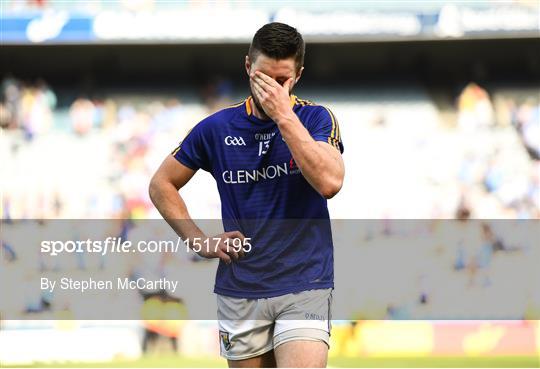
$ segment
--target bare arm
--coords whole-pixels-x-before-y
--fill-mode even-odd
[[[334,147],[327,143],[314,140],[295,114],[293,113],[290,117],[280,121],[278,124],[280,131],[297,165],[308,182],[324,197],[328,199],[336,195],[342,187],[344,176],[344,163],[340,152]]]
[[[340,152],[334,147],[328,143],[314,140],[295,114],[290,105],[289,89],[293,79],[288,80],[281,86],[273,79],[258,71],[252,76],[254,91],[267,115],[275,121],[297,165],[306,179],[316,191],[326,198],[330,198],[336,195],[342,187],[345,172],[343,160]]]
[[[182,187],[189,182],[195,173],[195,171],[178,162],[172,155],[168,155],[165,159],[152,178],[149,187],[149,195],[153,203],[166,221],[183,240],[188,239],[199,238],[203,240],[208,238],[193,221],[188,212],[186,205],[179,192]],[[216,250],[212,246],[208,250],[203,248],[198,254],[204,257],[211,258],[218,257],[227,263],[231,263],[231,258],[237,260],[242,254],[237,253],[231,248],[225,250],[225,242],[220,242],[221,247]],[[243,235],[239,232],[227,232],[217,236],[223,240],[228,239],[241,238],[243,241]]]

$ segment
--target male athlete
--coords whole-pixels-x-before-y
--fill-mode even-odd
[[[214,290],[217,296],[221,353],[232,367],[326,367],[330,328],[330,309],[333,285],[333,248],[326,200],[337,194],[342,186],[344,176],[343,151],[338,124],[333,114],[326,108],[298,98],[290,93],[302,75],[305,49],[303,38],[294,28],[282,23],[269,23],[256,32],[245,60],[245,66],[250,83],[251,96],[242,102],[217,112],[198,123],[171,154],[164,161],[151,180],[149,191],[151,199],[163,217],[182,238],[189,240],[197,237],[215,243],[214,237],[224,240],[250,240],[251,249],[239,250],[220,241],[215,247],[204,247],[198,252],[203,258],[220,258]],[[217,236],[205,235],[190,218],[187,208],[178,192],[200,168],[211,173],[216,181],[222,204],[222,215],[225,233]]]

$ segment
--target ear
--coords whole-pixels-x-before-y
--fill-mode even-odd
[[[303,65],[298,72],[296,76],[295,83],[295,84],[298,83],[298,82],[301,77],[302,73],[304,69]]]
[[[250,59],[248,55],[246,55],[245,58],[245,66],[246,72],[249,78],[250,75],[251,63]]]

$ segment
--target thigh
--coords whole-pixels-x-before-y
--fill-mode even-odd
[[[283,303],[284,308],[280,310],[279,317],[275,324],[273,341],[277,367],[326,367],[331,326],[330,321],[331,317],[332,289],[322,289],[306,291],[299,293],[283,296],[279,302]]]
[[[228,366],[231,368],[276,368],[276,362],[273,349],[261,355],[252,358],[240,360],[228,360]]]
[[[294,368],[323,368],[327,366],[328,346],[324,341],[306,340],[292,340],[279,345],[274,349],[274,353],[277,367],[281,368],[285,367]]]

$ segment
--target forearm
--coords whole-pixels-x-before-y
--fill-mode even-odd
[[[150,183],[149,192],[151,200],[165,220],[182,239],[192,239],[196,237],[205,238],[206,236],[193,221],[189,214],[185,203],[179,193],[177,188],[171,183],[154,177]]]
[[[163,162],[154,175],[150,182],[149,189],[149,194],[150,198],[162,216],[172,228],[183,240],[187,240],[190,247],[198,254],[203,257],[210,258],[218,258],[228,264],[244,255],[243,250],[237,250],[229,247],[230,242],[234,242],[237,238],[244,242],[244,237],[242,233],[238,231],[234,231],[226,232],[212,237],[213,245],[209,245],[209,239],[193,221],[189,214],[185,203],[179,193],[179,189],[186,185],[195,173],[195,170],[187,167],[180,163],[170,154]],[[201,240],[206,247],[202,247]]]
[[[314,140],[295,114],[280,120],[278,126],[283,137],[297,165],[306,179],[320,194],[326,198],[331,198],[339,191],[342,185],[344,172],[343,162],[340,153],[334,148],[329,145]]]

